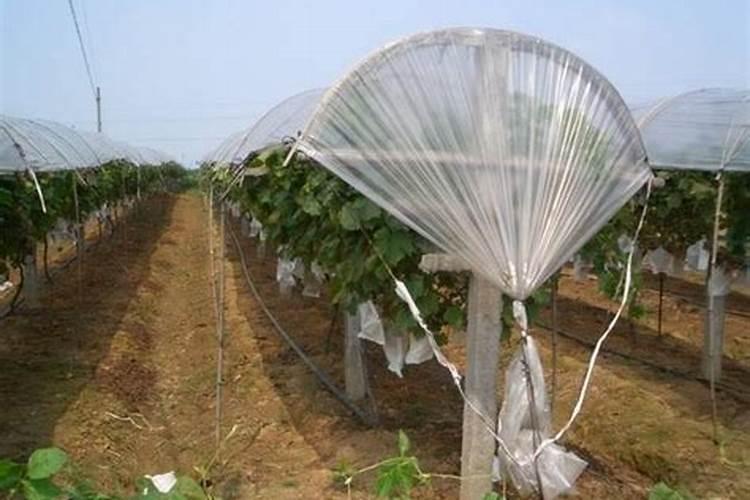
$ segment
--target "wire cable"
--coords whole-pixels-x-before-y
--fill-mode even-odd
[[[97,96],[96,87],[85,47],[73,1],[74,0],[68,0],[68,2],[75,28],[79,44],[92,92],[95,98]]]

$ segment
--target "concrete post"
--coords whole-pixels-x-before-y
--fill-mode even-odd
[[[502,295],[499,289],[481,276],[473,274],[470,282],[468,304],[466,346],[466,372],[464,390],[466,397],[482,415],[490,419],[489,425],[494,428],[498,411],[498,402],[496,382],[499,365]],[[463,414],[461,470],[461,477],[460,500],[480,500],[492,490],[492,467],[497,445],[494,437],[487,428],[487,423],[466,403]],[[444,271],[457,272],[470,270],[461,259],[445,254],[429,254],[422,257],[420,268],[426,272]]]
[[[729,280],[721,269],[716,268],[709,279],[707,290],[707,306],[705,319],[703,357],[701,366],[703,377],[707,380],[711,380],[711,375],[713,370],[713,381],[718,381],[721,376],[721,369],[723,352],[726,297],[730,291]]]
[[[345,374],[345,387],[347,396],[353,401],[359,401],[365,399],[367,392],[367,379],[363,356],[361,340],[357,336],[360,330],[360,319],[357,313],[353,314],[345,313],[344,323],[345,333],[345,350],[344,354]]]
[[[496,382],[499,360],[502,295],[498,288],[480,276],[473,275],[470,282],[468,305],[467,340],[466,356],[467,360],[465,387],[466,396],[481,413],[490,418],[493,426],[497,415],[498,402]],[[496,448],[495,437],[487,430],[485,421],[466,403],[463,414],[463,423],[461,476],[465,478],[461,483],[460,500],[481,500],[492,488],[491,471]]]
[[[35,255],[31,254],[25,257],[23,265],[24,278],[23,289],[22,291],[26,306],[30,308],[36,308],[40,306],[39,295],[39,286],[40,288],[39,275]]]

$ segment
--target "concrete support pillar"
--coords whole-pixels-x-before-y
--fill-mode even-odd
[[[364,361],[361,339],[357,338],[360,330],[360,319],[357,313],[353,314],[345,313],[344,323],[345,335],[345,350],[344,354],[345,374],[345,387],[347,396],[353,401],[359,401],[365,399],[367,392],[367,376]]]
[[[498,412],[498,402],[496,382],[498,369],[500,344],[502,295],[498,288],[480,276],[473,275],[470,283],[468,303],[467,334],[467,345],[466,349],[467,367],[465,385],[465,393],[468,400],[484,415],[490,418],[493,426]],[[494,437],[488,430],[485,421],[466,403],[463,414],[462,455],[461,475],[464,479],[461,483],[460,500],[480,500],[492,490],[492,465],[497,445]]]

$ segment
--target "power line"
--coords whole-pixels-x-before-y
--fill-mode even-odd
[[[243,121],[250,125],[257,119],[257,114],[250,114],[244,115],[238,114],[236,115],[201,115],[177,117],[162,117],[120,118],[108,119],[108,123],[145,123],[168,122],[184,122],[207,121]],[[77,120],[76,123],[85,124],[89,124],[93,121],[87,120]]]
[[[95,76],[94,80],[98,80],[99,69],[97,62],[96,51],[92,40],[93,40],[89,26],[85,0],[81,0],[79,4],[82,15],[85,38],[88,42],[89,53],[91,57],[91,62],[92,72]]]
[[[83,19],[83,32],[86,33],[86,41],[88,42],[89,54],[91,57],[91,71],[94,76],[94,80],[98,82],[99,70],[99,65],[97,64],[96,53],[94,49],[93,37],[91,35],[91,31],[89,28],[89,17],[86,11],[86,4],[85,0],[81,0],[78,4],[81,9],[81,16]]]
[[[78,20],[73,2],[73,0],[68,0],[71,13],[78,39],[80,48],[85,65],[85,67],[88,77],[92,92],[95,98],[97,97],[97,92],[96,87],[87,55],[84,43],[79,25]]]

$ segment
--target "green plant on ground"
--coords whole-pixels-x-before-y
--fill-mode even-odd
[[[650,489],[648,497],[648,500],[690,500],[694,497],[690,495],[671,488],[663,482],[659,482]]]
[[[347,462],[342,462],[333,471],[334,481],[346,487],[347,491],[350,496],[353,481],[360,475],[373,471],[377,471],[377,479],[375,485],[375,493],[378,497],[399,500],[409,499],[414,488],[428,485],[433,478],[450,479],[460,481],[461,477],[456,475],[424,472],[420,467],[417,457],[410,454],[411,443],[407,435],[403,431],[399,430],[397,443],[398,451],[397,455],[360,469],[357,469]],[[505,498],[494,492],[488,492],[482,500],[501,500]]]
[[[0,459],[0,492],[6,500],[20,499],[33,500],[54,500],[58,499],[81,500],[118,500],[122,497],[97,491],[87,482],[81,479],[71,480],[70,466],[68,456],[64,451],[54,447],[35,450],[26,463],[20,463],[5,459]],[[186,476],[178,476],[175,483],[168,492],[162,493],[148,476],[135,481],[136,493],[127,500],[206,500],[211,498],[196,481]]]

